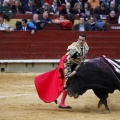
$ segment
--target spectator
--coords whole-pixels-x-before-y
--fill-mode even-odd
[[[33,25],[33,27],[29,24],[26,23],[28,22],[27,19],[22,19],[21,23],[22,24],[14,29],[16,30],[27,31],[31,30],[31,34],[34,34],[36,30],[36,29]]]
[[[118,24],[118,16],[117,18],[116,14],[114,10],[112,10],[106,20],[106,24]]]
[[[53,0],[53,3],[50,7],[51,11],[50,9],[51,13],[49,14],[54,14],[59,15],[59,11],[60,12],[58,7],[57,4],[57,0]]]
[[[69,20],[65,19],[63,14],[60,14],[59,18],[58,18],[54,20],[53,19],[53,23],[60,24],[62,28],[63,29],[67,30],[71,30],[72,28],[72,22]]]
[[[0,0],[1,5],[2,5],[4,1],[5,1],[6,3],[7,1],[10,6],[10,1],[14,1],[13,0]]]
[[[94,9],[99,6],[100,6],[99,0],[88,0],[89,4],[90,3],[92,8]]]
[[[34,0],[29,0],[28,5],[27,3],[24,7],[26,15],[27,14],[33,14],[37,13],[37,11],[36,7],[34,3]]]
[[[37,9],[38,11],[39,9],[39,8],[43,6],[44,2],[43,0],[34,0],[35,5]]]
[[[111,1],[110,4],[109,11],[110,11],[114,10],[116,14],[117,12],[118,14],[118,8],[116,6],[114,1]]]
[[[93,14],[96,15],[108,15],[109,14],[109,10],[106,4],[102,3],[101,5],[95,8]]]
[[[81,16],[82,16],[83,12],[85,15],[85,11],[81,8],[79,3],[75,3],[74,7],[73,8],[75,14]]]
[[[103,2],[104,3],[109,7],[110,3],[111,0],[100,0],[100,6]]]
[[[9,24],[4,23],[4,18],[2,17],[0,17],[0,32],[2,30],[8,32],[12,31],[14,29],[8,25]]]
[[[0,5],[2,5],[4,0],[1,0],[0,3]]]
[[[49,15],[51,12],[52,12],[48,3],[46,1],[43,6],[39,9],[39,13],[42,14],[46,11],[46,13],[47,11]]]
[[[104,31],[105,29],[105,24],[100,17],[100,15],[96,15],[96,20],[95,27],[96,31]]]
[[[92,7],[91,9],[91,4],[88,2],[87,1],[84,5],[84,10],[86,15],[88,16],[92,15],[93,11]]]
[[[39,30],[43,29],[41,26],[42,22],[40,21],[39,16],[38,14],[34,14],[33,17],[34,18],[30,21],[33,22],[33,23],[36,27],[38,31]]]
[[[89,18],[88,22],[86,22],[86,24],[89,28],[90,31],[95,31],[95,17],[91,15]]]
[[[73,24],[74,22],[74,16],[75,12],[71,7],[70,3],[68,2],[67,2],[65,7],[60,11],[61,12],[59,13],[67,16],[67,20],[68,18]]]
[[[76,3],[80,3],[78,4],[81,5],[81,2],[80,0],[70,0],[66,2],[70,2],[71,6],[72,9]],[[83,6],[81,6],[81,7],[82,7]]]
[[[41,7],[40,5],[41,8],[44,4],[45,0],[39,0],[40,2]]]
[[[40,19],[42,30],[46,24],[51,24],[52,22],[52,21],[48,16],[48,12],[45,11],[43,14],[43,15]]]
[[[83,10],[84,6],[84,4],[89,1],[87,0],[78,0]]]
[[[25,13],[24,9],[21,5],[20,1],[19,0],[15,0],[13,4],[11,9],[13,14],[24,14]]]
[[[118,17],[120,14],[120,4],[118,7]]]
[[[29,0],[20,0],[20,1],[22,5],[22,7],[28,4]]]
[[[47,23],[51,24],[52,22],[52,20],[48,17],[48,13],[46,11],[43,13],[43,17],[40,18],[40,20],[46,23]]]
[[[89,29],[87,25],[85,23],[84,17],[80,17],[79,23],[75,25],[74,24],[73,30],[76,31],[89,31]]]
[[[57,0],[57,3],[58,7],[62,7],[65,6],[66,3],[65,0]]]
[[[16,21],[15,25],[16,29],[17,27],[22,25],[21,21]]]
[[[116,8],[118,8],[120,4],[120,0],[114,0]]]
[[[45,2],[47,2],[50,6],[51,4],[51,0],[45,0]]]
[[[87,0],[70,0],[71,8],[73,8],[77,2],[79,4],[81,9],[85,8],[84,7],[85,2],[87,2]]]
[[[73,9],[71,8],[71,4],[68,2],[67,2],[65,7],[60,11],[60,14],[65,14],[63,15],[70,14],[74,14],[75,13]]]
[[[13,14],[12,13],[11,8],[8,1],[6,0],[4,0],[2,5],[0,5],[0,13],[4,15],[4,18],[8,21],[10,21],[10,17],[11,18]]]

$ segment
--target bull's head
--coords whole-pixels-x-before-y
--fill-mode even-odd
[[[74,75],[73,76],[68,78],[66,85],[69,97],[70,96],[71,97],[78,98],[79,96],[79,92],[78,94],[79,90],[78,92],[79,85],[78,84],[80,83],[77,82],[77,78],[76,74]]]
[[[74,75],[73,76],[68,78],[66,85],[66,88],[68,92],[68,95],[71,97],[78,98],[79,96],[80,95],[81,95],[86,91],[83,86],[82,82],[76,74]]]

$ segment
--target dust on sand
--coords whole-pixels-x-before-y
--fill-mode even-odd
[[[100,112],[104,110],[103,106],[102,109],[98,109],[97,106],[99,100],[94,94],[91,89],[77,99],[67,97],[66,102],[68,105],[72,106],[72,110],[65,110],[58,108],[58,105],[54,103],[45,103],[39,99],[39,98],[35,89],[34,82],[34,76],[38,74],[36,73],[0,73],[0,120],[119,120],[120,118],[120,93],[119,91],[115,91],[114,93],[109,95],[108,102],[109,108],[110,106],[111,112],[108,114],[104,114],[104,112]],[[61,95],[58,99],[59,102],[61,97]]]

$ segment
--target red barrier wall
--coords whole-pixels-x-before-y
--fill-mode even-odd
[[[77,40],[78,36],[79,36],[80,32],[70,31],[62,31],[55,30],[57,31],[51,30],[53,31],[48,30],[44,30],[42,31],[38,31],[33,35],[30,34],[30,31],[15,31],[7,33],[5,32],[0,32],[0,59],[58,59],[63,55],[65,54],[67,50],[66,50],[68,45]],[[110,58],[119,59],[120,59],[120,36],[119,32],[109,31],[105,32],[85,32],[85,33],[87,36],[87,41],[89,45],[90,49],[87,58],[92,58],[92,56],[98,57],[99,56],[103,55],[103,54]]]
[[[12,17],[12,19],[24,19],[22,18],[28,19],[32,19],[33,17],[33,15],[31,14],[14,14]],[[60,16],[58,15],[49,14],[49,18],[54,19],[58,18]],[[79,20],[80,17],[78,15],[74,15],[74,18]],[[42,17],[42,14],[39,14],[39,17]],[[0,16],[3,16],[1,13]]]

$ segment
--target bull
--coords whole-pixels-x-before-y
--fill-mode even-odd
[[[120,64],[118,61],[112,60],[111,61],[115,64],[110,63],[108,60],[103,57],[98,57],[100,58],[96,58],[89,60],[91,61],[85,62],[86,63],[80,65],[76,71],[76,72],[73,76],[69,77],[66,84],[66,88],[68,92],[68,95],[71,97],[77,98],[78,97],[87,91],[87,90],[92,89],[96,96],[100,99],[98,103],[98,107],[99,109],[102,104],[105,106],[105,111],[109,112],[110,110],[107,103],[108,94],[111,93],[112,93],[116,90],[120,90],[120,70],[118,69]],[[114,66],[117,65],[117,67]]]

